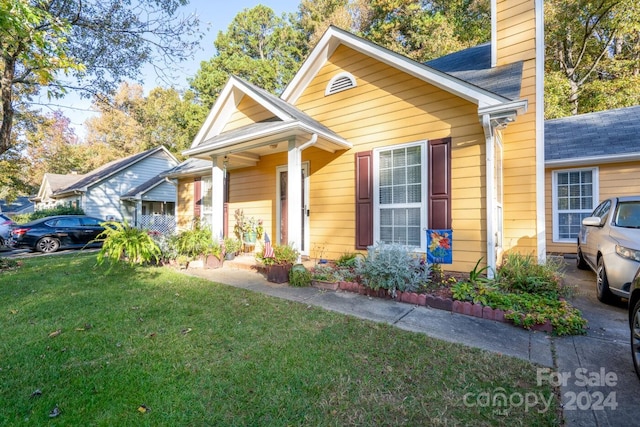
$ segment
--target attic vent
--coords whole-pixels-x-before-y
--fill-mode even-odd
[[[333,94],[356,87],[356,81],[354,77],[349,73],[343,72],[333,77],[328,84],[325,92],[325,96]]]

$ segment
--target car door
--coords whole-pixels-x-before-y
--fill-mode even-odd
[[[66,217],[64,218],[58,218],[55,222],[55,224],[48,223],[53,228],[55,236],[60,240],[61,246],[66,247],[80,245],[82,241],[82,234],[83,234],[79,217]]]
[[[600,226],[584,226],[582,239],[583,245],[583,255],[587,262],[595,268],[597,264],[597,256],[599,245],[604,233],[608,233],[608,228],[604,226],[609,220],[612,204],[612,200],[606,200],[594,210],[592,216],[600,218]]]
[[[103,221],[99,218],[87,217],[82,217],[81,219],[83,231],[83,236],[84,244],[89,243],[94,240],[104,231],[104,227],[100,225]]]

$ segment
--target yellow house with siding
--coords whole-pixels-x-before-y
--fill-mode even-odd
[[[577,254],[577,239],[582,219],[589,216],[602,201],[614,197],[640,195],[640,106],[633,106],[545,121],[546,211],[547,249],[548,253],[567,254]]]
[[[178,214],[184,227],[195,216],[205,217],[215,236],[233,235],[233,211],[241,208],[246,215],[262,219],[272,242],[293,244],[305,256],[335,259],[347,252],[361,251],[378,242],[405,244],[419,253],[425,253],[427,229],[453,229],[453,264],[443,267],[455,271],[468,271],[480,260],[494,268],[505,250],[533,254],[542,260],[545,254],[544,157],[542,105],[543,36],[542,29],[542,0],[493,0],[492,5],[492,42],[421,64],[340,29],[330,27],[279,98],[237,77],[230,77],[186,155],[211,166],[189,176],[189,167],[173,177],[179,178]]]

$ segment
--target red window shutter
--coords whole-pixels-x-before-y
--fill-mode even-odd
[[[428,186],[429,190],[428,199],[428,225],[429,229],[451,229],[451,137],[432,140],[429,141],[428,161],[429,165],[429,179]]]
[[[201,178],[199,177],[194,179],[194,208],[193,212],[194,218],[200,218],[201,214],[202,195],[201,192]]]
[[[372,169],[373,165],[373,151],[355,153],[356,165],[355,171],[356,187],[356,249],[365,249],[373,244],[373,173]]]

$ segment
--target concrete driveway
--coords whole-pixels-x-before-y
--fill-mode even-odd
[[[627,300],[622,300],[618,305],[605,305],[597,300],[595,285],[595,273],[579,270],[575,266],[575,259],[567,258],[565,277],[568,283],[577,286],[576,294],[570,299],[573,305],[580,309],[589,323],[589,329],[585,336],[555,338],[557,371],[553,372],[548,378],[545,374],[543,380],[562,382],[561,387],[566,426],[628,426],[640,424],[640,381],[637,377],[632,362],[630,346],[630,333],[628,325]]]

